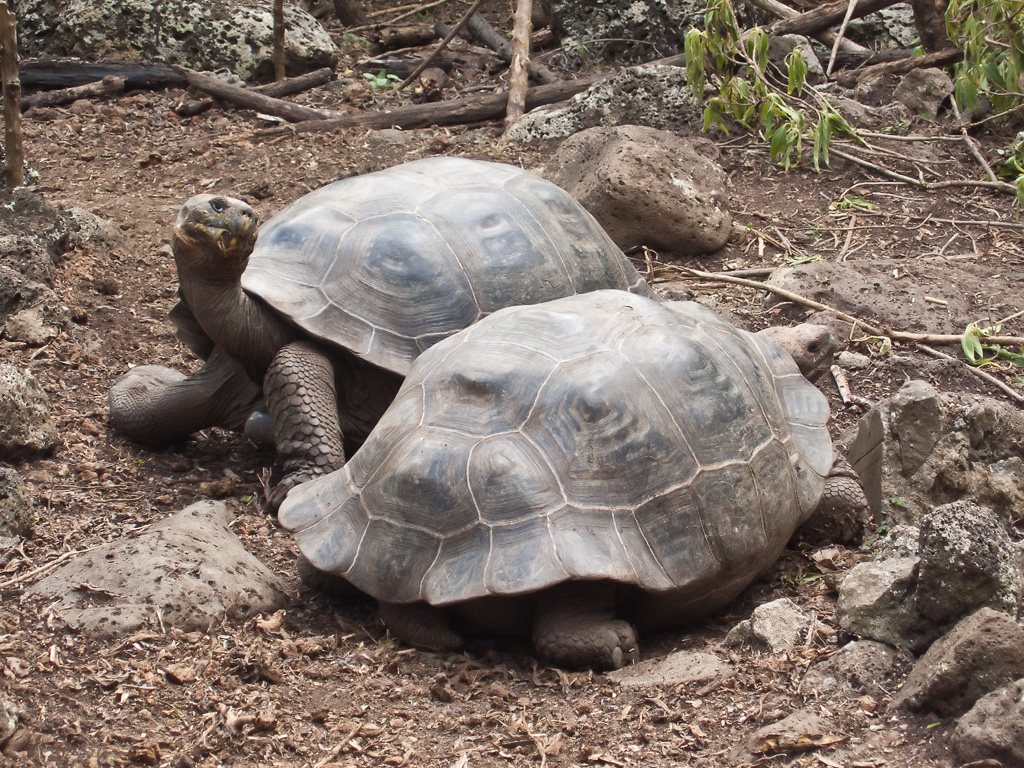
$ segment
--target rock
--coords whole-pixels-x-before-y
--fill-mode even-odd
[[[970,711],[961,717],[951,737],[951,743],[962,761],[966,763],[984,760],[995,760],[1007,768],[1021,768],[1024,764],[1024,678],[997,689],[979,699]]]
[[[571,98],[567,104],[532,110],[515,123],[506,135],[507,140],[524,143],[540,139],[563,138],[588,128],[628,124],[699,135],[703,119],[703,105],[696,101],[686,82],[686,74],[682,68],[662,65],[648,65],[623,71],[594,85]]]
[[[917,610],[923,617],[940,626],[949,624],[981,606],[990,607],[1017,619],[1024,594],[1024,578],[1019,553],[1010,538],[1005,524],[994,511],[967,501],[960,501],[939,507],[923,515],[920,521],[920,560],[916,601]]]
[[[943,717],[959,715],[971,708],[978,699],[1000,687],[1024,676],[1024,629],[1007,616],[990,608],[982,608],[961,621],[947,634],[934,643],[914,665],[904,685],[892,702],[892,707],[916,711],[929,710]]]
[[[758,606],[752,613],[750,619],[741,622],[729,632],[725,641],[725,645],[739,645],[745,643],[765,646],[773,653],[782,653],[790,650],[798,644],[802,642],[813,618],[787,597]]]
[[[32,499],[29,494],[20,475],[12,468],[0,466],[0,538],[22,538],[30,535],[35,516]]]
[[[691,255],[716,251],[727,242],[733,221],[729,212],[725,175],[721,168],[698,151],[694,142],[672,133],[638,125],[588,128],[570,137],[557,149],[545,170],[544,176],[577,198],[624,251],[641,244],[669,254]]]
[[[32,375],[7,364],[0,364],[0,459],[23,459],[29,455],[42,455],[52,450],[57,442],[57,429],[50,416],[50,407],[48,395]]]
[[[891,399],[892,424],[892,434],[898,442],[902,474],[906,477],[913,475],[925,462],[937,443],[941,435],[941,418],[938,393],[929,383],[919,380],[911,380],[902,386]]]
[[[206,501],[194,504],[157,523],[136,537],[115,541],[88,552],[29,588],[25,595],[40,595],[55,600],[49,608],[75,629],[99,636],[117,636],[151,626],[176,627],[182,630],[207,630],[227,618],[237,620],[278,609],[284,602],[283,585],[275,575],[244,548],[229,526],[233,513],[224,502]]]
[[[53,341],[69,323],[71,318],[70,310],[53,294],[41,301],[10,315],[7,320],[5,335],[9,340],[23,343],[31,347],[41,347]]]
[[[919,561],[917,557],[899,557],[857,564],[840,584],[837,608],[838,624],[853,636],[863,639],[871,639],[897,647],[906,647],[915,652],[923,650],[940,633],[932,628],[927,628],[917,613],[914,599]]]
[[[267,79],[273,75],[271,56],[273,31],[272,4],[265,0],[254,7],[233,4],[192,2],[188,0],[79,0],[73,3],[54,3],[49,0],[19,0],[19,43],[27,56],[76,56],[87,60],[118,59],[180,64],[194,69],[212,71],[227,69],[244,80]],[[308,13],[287,3],[284,10],[286,27],[285,62],[287,75],[296,75],[323,67],[334,67],[338,58],[337,48],[324,28]]]
[[[813,690],[822,694],[837,693],[858,696],[865,694],[877,697],[884,694],[895,675],[902,657],[900,653],[889,645],[869,640],[852,641],[844,646],[834,655],[810,668],[804,677],[801,688]]]
[[[803,751],[815,746],[822,746],[840,741],[834,734],[834,725],[816,713],[806,710],[798,710],[779,721],[762,727],[729,753],[729,765],[750,764],[755,758],[779,752]]]
[[[17,729],[19,720],[18,717],[18,710],[15,704],[5,697],[0,697],[0,748],[4,747]]]
[[[712,654],[701,652],[678,651],[661,658],[645,661],[608,673],[608,677],[625,688],[662,685],[673,686],[682,684],[695,685],[702,685],[725,679],[733,675],[734,671],[731,665]]]
[[[701,26],[705,4],[696,0],[677,0],[671,3],[660,0],[607,0],[597,3],[580,0],[561,0],[554,5],[551,26],[563,49],[573,51],[585,47],[587,56],[596,56],[607,62],[619,63],[648,61],[682,51],[685,32],[691,25]],[[590,43],[593,40],[608,41],[598,44]]]
[[[938,68],[917,68],[907,73],[895,90],[894,97],[916,114],[931,118],[937,117],[942,104],[954,93],[954,84],[948,74]]]

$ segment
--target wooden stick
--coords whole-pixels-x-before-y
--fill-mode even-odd
[[[845,39],[846,30],[851,19],[858,6],[858,0],[849,0],[845,15],[839,30],[837,33],[837,38],[831,49],[830,55],[826,70],[826,77],[831,77],[833,69],[839,49],[841,40]]]
[[[849,0],[837,0],[817,7],[809,11],[786,17],[767,26],[767,34],[775,36],[788,34],[811,35],[825,31],[842,20],[849,11]],[[859,0],[849,18],[860,18],[895,4],[903,0]]]
[[[752,0],[754,5],[782,19],[791,19],[800,15],[797,11],[776,0]],[[820,32],[811,34],[815,38],[829,46],[833,45],[837,39],[836,34],[826,29]],[[841,50],[849,52],[868,52],[867,48],[847,39],[842,39],[840,43]]]
[[[424,58],[423,62],[403,81],[397,87],[398,91],[404,89],[417,78],[422,71],[426,69],[449,44],[482,4],[483,0],[476,0],[469,9],[444,38],[435,48],[431,54]]]
[[[513,59],[513,48],[504,37],[494,29],[480,13],[475,13],[467,24],[467,30],[480,42],[497,53],[499,57],[510,65]],[[531,60],[528,65],[529,76],[537,82],[544,84],[558,82],[561,78],[550,69],[543,65]]]
[[[532,31],[532,0],[517,0],[512,42],[513,55],[510,67],[508,102],[505,119],[505,127],[506,133],[523,115],[525,110],[526,94],[528,89],[530,54],[530,35]]]
[[[273,98],[278,98],[288,95],[303,92],[330,82],[333,72],[331,68],[325,67],[320,69],[297,76],[280,80],[276,82],[252,87],[251,90]]]
[[[50,91],[43,91],[24,97],[20,100],[21,108],[24,112],[31,108],[52,106],[69,103],[82,98],[93,98],[122,93],[125,89],[125,82],[123,78],[114,76],[107,76],[102,80],[68,88]]]
[[[8,7],[6,0],[0,0],[0,79],[2,79],[2,93],[4,124],[5,178],[8,185],[13,188],[24,185],[24,152],[21,110],[20,106],[21,90],[18,68],[17,37],[15,19]]]
[[[315,120],[323,120],[340,117],[342,113],[316,109],[269,97],[254,91],[229,84],[217,78],[194,71],[184,67],[175,65],[174,70],[183,75],[192,86],[222,100],[241,108],[250,109],[281,117],[292,122]]]

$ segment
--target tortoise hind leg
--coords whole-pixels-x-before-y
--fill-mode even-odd
[[[330,360],[308,342],[294,342],[283,347],[277,354],[266,372],[264,380],[264,394],[273,429],[277,452],[283,463],[284,477],[268,494],[268,505],[275,511],[293,487],[338,469],[345,464],[342,435],[338,416],[334,368]]]
[[[442,651],[453,650],[461,647],[463,643],[462,637],[451,629],[445,611],[423,602],[401,604],[378,601],[381,616],[391,633],[401,640],[411,645]]]
[[[544,591],[539,595],[534,619],[533,640],[538,654],[556,665],[574,668],[616,669],[635,662],[638,657],[636,631],[630,623],[615,618],[614,605],[615,586],[605,582],[568,582]]]

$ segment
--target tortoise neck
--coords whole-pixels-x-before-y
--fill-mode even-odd
[[[231,356],[242,363],[256,383],[260,384],[267,368],[279,349],[285,344],[297,337],[296,333],[263,303],[247,294],[242,288],[239,275],[232,277],[213,276],[182,268],[183,264],[178,259],[179,287],[181,295],[205,333]]]

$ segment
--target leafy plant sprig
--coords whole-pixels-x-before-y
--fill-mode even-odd
[[[368,80],[372,89],[392,88],[397,87],[401,79],[393,74],[388,73],[382,69],[379,73],[375,74],[371,73],[363,73],[363,77]]]

